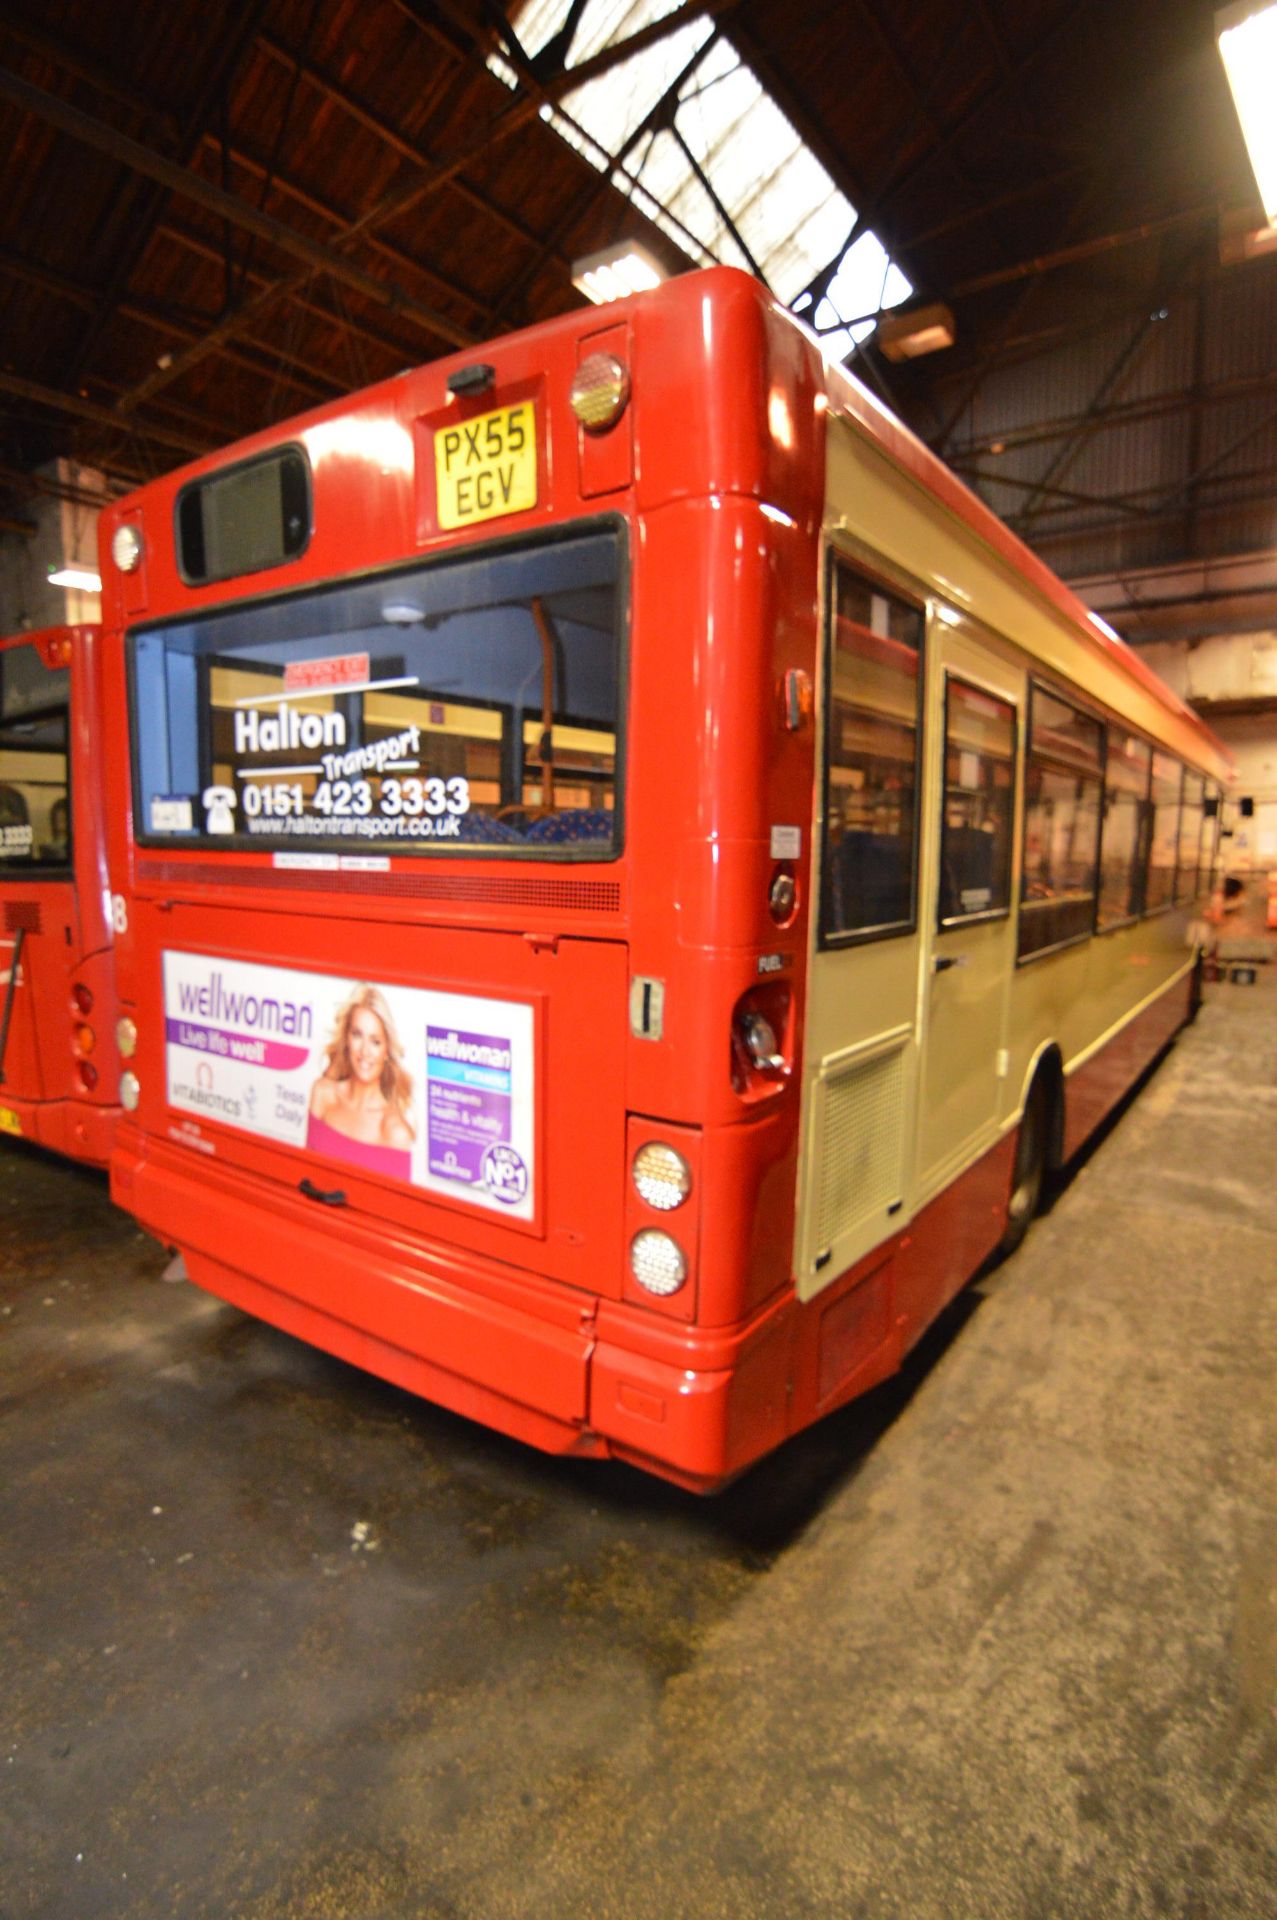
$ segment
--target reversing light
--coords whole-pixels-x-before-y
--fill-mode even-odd
[[[663,1231],[649,1228],[639,1232],[632,1241],[630,1251],[631,1270],[637,1283],[648,1292],[659,1297],[670,1297],[682,1287],[687,1277],[686,1258],[676,1241]]]
[[[686,1161],[673,1147],[661,1141],[649,1141],[639,1148],[632,1164],[632,1176],[639,1195],[651,1207],[660,1211],[671,1211],[683,1204],[691,1190],[691,1171]]]
[[[74,1010],[86,1018],[91,1013],[94,1003],[93,993],[88,986],[77,982],[72,989],[72,999]]]
[[[121,1057],[127,1059],[132,1057],[136,1048],[138,1035],[136,1025],[130,1017],[124,1016],[117,1022],[116,1035],[117,1048]]]
[[[615,424],[627,404],[630,393],[630,378],[627,368],[611,354],[594,354],[582,361],[572,381],[569,397],[574,415],[587,432],[601,433]]]
[[[126,523],[119,526],[112,537],[111,552],[114,564],[122,573],[130,573],[136,569],[142,557],[142,541],[140,530],[133,525]]]
[[[131,1071],[125,1071],[121,1076],[119,1084],[119,1093],[120,1103],[125,1111],[132,1112],[137,1109],[140,1099],[140,1083],[136,1075]]]
[[[96,1044],[96,1035],[93,1027],[85,1023],[79,1023],[73,1027],[73,1046],[76,1053],[85,1058],[94,1051]]]

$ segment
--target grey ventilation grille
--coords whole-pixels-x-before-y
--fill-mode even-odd
[[[830,1071],[824,1080],[819,1158],[816,1239],[818,1247],[829,1247],[863,1222],[900,1201],[903,1175],[902,1159],[905,1113],[905,1052],[903,1044]]]

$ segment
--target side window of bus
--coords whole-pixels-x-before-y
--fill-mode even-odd
[[[833,572],[829,627],[825,815],[822,857],[822,938],[900,932],[916,923],[916,809],[919,779],[922,612],[838,562]]]
[[[1175,900],[1192,904],[1200,888],[1198,868],[1204,821],[1204,783],[1201,776],[1186,770],[1184,776],[1179,835],[1179,847],[1175,887]]]
[[[1008,912],[1010,904],[1011,848],[1015,753],[1015,708],[1009,703],[950,675],[946,684],[944,809],[941,834],[939,921],[946,926],[977,917]]]
[[[1035,682],[1031,689],[1029,740],[1025,785],[1024,850],[1018,952],[1024,957],[1088,936],[1095,925],[1100,806],[1103,772],[1104,730],[1099,721]]]
[[[1111,726],[1108,732],[1105,772],[1104,812],[1101,845],[1101,877],[1098,923],[1102,929],[1124,924],[1137,917],[1142,909],[1145,857],[1145,824],[1147,815],[1152,750],[1148,743]]]
[[[1179,762],[1169,755],[1155,751],[1153,755],[1151,802],[1151,837],[1144,912],[1155,912],[1171,905],[1174,898],[1182,776],[1183,772]]]

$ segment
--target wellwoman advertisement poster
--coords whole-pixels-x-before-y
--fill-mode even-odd
[[[179,1111],[511,1217],[531,1219],[534,1201],[534,1052],[532,1007],[519,1002],[317,974],[168,950],[163,954],[168,1102]]]

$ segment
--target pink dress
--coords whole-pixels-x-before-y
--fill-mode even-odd
[[[411,1180],[411,1152],[407,1149],[399,1149],[355,1140],[333,1128],[312,1113],[308,1119],[306,1146],[309,1150],[348,1162],[369,1171],[407,1181]]]

